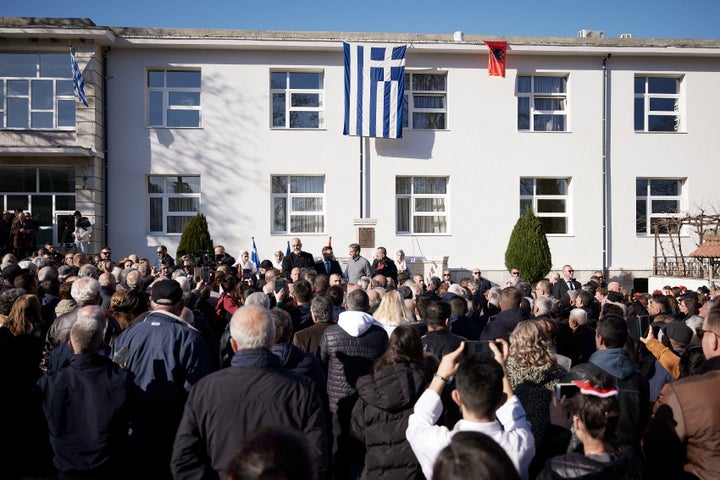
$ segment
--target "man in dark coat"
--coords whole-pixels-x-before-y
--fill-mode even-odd
[[[564,297],[568,290],[581,290],[582,286],[578,281],[574,279],[574,270],[572,266],[568,265],[564,265],[562,271],[562,277],[552,285],[552,296],[558,300],[560,300]]]
[[[385,276],[387,278],[392,278],[396,285],[397,283],[397,268],[394,261],[387,257],[385,247],[377,247],[375,258],[371,266],[372,276],[381,275]]]
[[[214,476],[225,478],[232,459],[243,439],[260,427],[273,425],[292,428],[302,432],[312,449],[313,462],[320,474],[318,478],[326,478],[327,454],[326,424],[321,400],[314,382],[306,377],[282,368],[280,359],[271,352],[275,337],[275,325],[269,310],[259,306],[243,306],[231,318],[231,343],[234,353],[230,367],[207,376],[192,389],[176,436],[171,463],[174,478],[202,479]]]
[[[294,334],[292,343],[303,351],[319,356],[319,343],[324,331],[333,324],[334,313],[335,309],[331,299],[323,296],[314,298],[311,303],[310,308],[313,325],[301,331]]]
[[[284,257],[282,263],[282,274],[287,280],[292,281],[291,274],[293,268],[297,267],[301,269],[305,267],[314,267],[315,262],[312,254],[302,251],[302,244],[299,238],[293,238],[290,243],[292,252]]]
[[[482,340],[495,340],[499,338],[509,341],[509,335],[518,323],[529,318],[529,313],[520,308],[523,297],[521,292],[516,288],[511,286],[503,289],[500,295],[500,313],[490,318],[487,324],[483,329],[479,339]]]
[[[122,478],[127,464],[128,433],[131,421],[138,406],[139,392],[133,380],[134,376],[129,370],[122,369],[108,358],[100,354],[106,322],[104,310],[98,306],[87,306],[81,308],[71,330],[70,345],[74,353],[64,367],[53,374],[44,376],[39,380],[36,392],[46,417],[54,457],[52,462],[63,478]]]
[[[325,273],[328,277],[333,274],[338,274],[342,276],[343,274],[342,268],[334,256],[333,250],[331,246],[326,246],[322,248],[322,260],[315,262],[315,269],[318,274]]]

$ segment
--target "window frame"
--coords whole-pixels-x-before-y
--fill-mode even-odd
[[[0,77],[0,131],[74,131],[77,127],[76,100],[72,80],[72,72],[68,57],[66,61],[68,66],[66,76],[41,76],[41,55],[53,55],[59,58],[68,56],[66,54],[51,52],[0,52],[3,55],[35,55],[35,76],[6,76]],[[33,85],[37,82],[51,82],[52,87],[52,108],[33,107]],[[11,100],[21,100],[26,99],[27,123],[23,126],[9,126],[9,104]],[[60,125],[61,102],[72,103],[72,125]],[[48,114],[52,114],[52,126],[33,127],[33,114]],[[25,82],[27,86],[26,93],[10,93],[9,82]],[[67,93],[59,93],[59,89],[64,82]]]
[[[447,175],[396,175],[395,180],[395,233],[399,236],[409,235],[414,236],[440,236],[449,235],[451,231],[450,216],[450,177]],[[415,179],[445,179],[445,193],[415,193]],[[445,219],[444,224],[444,232],[441,224],[438,225],[439,231],[422,232],[415,229],[415,220],[420,217],[442,217]],[[416,209],[418,199],[442,199],[444,211],[421,211]],[[400,230],[400,201],[407,200],[408,218],[404,219],[408,226],[409,230]],[[410,189],[410,193],[398,192],[398,179],[405,178],[409,179]]]
[[[147,67],[145,73],[146,103],[146,128],[169,129],[199,129],[203,128],[203,109],[202,80],[202,69],[198,68],[166,68],[164,67],[152,68]],[[168,87],[168,72],[197,72],[200,76],[200,87]],[[198,120],[197,125],[179,125],[181,126],[168,125],[168,111],[198,111]],[[171,93],[197,93],[199,97],[198,105],[171,105],[169,98]],[[151,97],[153,93],[162,93],[162,124],[152,124],[152,117]],[[151,72],[163,72],[163,86],[159,87],[150,85],[150,78]]]
[[[572,177],[520,177],[519,214],[521,217],[524,213],[523,203],[530,201],[535,216],[542,220],[544,218],[566,218],[566,231],[562,233],[545,232],[547,236],[573,236],[573,229],[571,205],[572,193]],[[565,194],[538,194],[537,180],[544,180],[565,181]],[[565,212],[540,212],[538,208],[538,200],[563,200],[565,203]],[[522,184],[523,180],[533,180],[533,193],[529,195],[522,193]]]
[[[270,72],[270,128],[273,130],[325,130],[325,106],[326,102],[325,91],[325,74],[324,70],[309,69],[308,70],[294,69],[272,69]],[[291,74],[304,73],[319,74],[322,86],[318,89],[306,88],[293,88],[291,85]],[[318,127],[295,127],[291,126],[291,117],[293,112],[318,112]],[[274,98],[276,94],[285,94],[284,125],[282,126],[274,124]],[[292,94],[317,94],[319,98],[318,107],[306,106],[292,106]],[[273,88],[272,83],[272,78],[273,74],[285,74],[285,88]]]
[[[653,225],[652,219],[682,218],[686,213],[687,209],[687,177],[635,177],[636,193],[635,197],[636,203],[635,213],[636,223],[636,235],[639,237],[649,237],[654,236]],[[652,193],[652,181],[667,181],[669,180],[678,182],[679,188],[679,195],[664,195]],[[677,201],[678,211],[673,213],[668,212],[652,213],[652,201]],[[644,233],[638,230],[638,222],[639,218],[638,205],[640,201],[644,201],[645,215],[644,214],[645,229]],[[638,181],[647,181],[644,195],[639,195],[637,190],[638,186]],[[667,232],[659,234],[665,236],[679,233],[677,232]]]
[[[166,235],[170,236],[181,235],[185,224],[193,217],[202,211],[202,178],[200,174],[178,173],[180,174],[149,174],[145,175],[145,180],[147,200],[146,213],[146,228],[148,235]],[[197,179],[198,187],[196,192],[192,192],[186,193],[170,191],[168,187],[168,180],[178,178],[190,178]],[[177,198],[192,199],[197,199],[197,210],[184,210],[170,211],[170,199],[179,199]],[[153,199],[162,199],[161,206],[162,226],[162,230],[153,230]],[[168,221],[169,217],[185,217],[187,218],[179,232],[172,232],[168,231]],[[150,192],[151,178],[163,178],[163,188],[162,192]]]
[[[442,131],[449,130],[448,123],[448,78],[449,76],[447,71],[424,71],[420,70],[414,71],[406,69],[404,75],[403,118],[403,129],[407,129],[421,131]],[[423,75],[444,76],[445,90],[413,90],[413,77],[418,75]],[[444,128],[419,128],[414,126],[413,117],[413,113],[442,114],[444,117]],[[414,106],[414,95],[425,97],[435,97],[443,99],[443,108],[429,107],[423,108]]]
[[[272,174],[270,179],[271,185],[270,192],[271,196],[270,201],[270,222],[271,234],[275,235],[296,234],[324,234],[326,230],[327,221],[326,223],[327,214],[326,210],[327,202],[327,176],[323,174],[308,174],[304,175],[296,174]],[[290,191],[293,182],[293,178],[322,178],[322,192],[294,192]],[[319,218],[321,222],[321,229],[314,231],[308,231],[297,229],[293,229],[293,217],[310,217],[314,216]],[[321,210],[295,210],[293,199],[321,199]],[[276,217],[275,204],[278,199],[284,200],[284,210],[285,216],[284,229],[276,228],[280,221],[276,222]],[[274,191],[275,179],[285,178],[286,192],[278,192]]]
[[[570,115],[569,74],[565,73],[557,73],[555,74],[528,74],[518,75],[516,83],[517,109],[516,113],[517,117],[517,130],[521,132],[532,132],[555,133],[570,132]],[[559,78],[564,80],[563,85],[563,91],[557,92],[536,92],[536,80],[541,78]],[[535,116],[562,117],[564,128],[560,130],[549,129],[535,129]],[[559,99],[564,100],[564,110],[535,110],[536,100],[554,100]],[[521,99],[528,99],[528,128],[520,128],[521,108]],[[521,92],[520,80],[524,78],[530,78],[530,92]]]
[[[635,133],[683,133],[685,128],[685,115],[683,114],[684,75],[636,74],[633,79],[633,96],[634,100],[633,109],[633,129]],[[674,79],[677,83],[677,90],[675,94],[665,93],[658,93],[650,92],[650,79]],[[650,130],[650,118],[654,116],[657,117],[676,117],[674,130]],[[676,109],[671,112],[668,110],[651,110],[651,105],[653,100],[666,100],[673,99],[676,101]],[[642,99],[643,107],[643,129],[638,129],[636,125],[638,102]],[[644,90],[641,94],[635,91],[637,79],[644,79]]]

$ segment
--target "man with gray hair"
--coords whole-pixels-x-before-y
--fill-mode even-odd
[[[65,367],[52,374],[41,377],[36,388],[47,422],[53,454],[53,464],[60,473],[60,478],[121,478],[127,461],[124,450],[120,447],[127,443],[130,421],[137,406],[137,392],[131,372],[120,368],[108,358],[100,354],[107,322],[104,310],[95,304],[80,308],[70,333],[70,346],[74,353]]]
[[[313,298],[310,307],[313,325],[294,334],[292,343],[305,352],[318,356],[320,339],[324,331],[333,324],[334,310],[334,306],[332,300],[324,296]]]
[[[551,316],[552,312],[553,301],[552,297],[541,295],[534,299],[533,304],[533,314],[535,317],[546,316]]]
[[[596,349],[595,340],[595,332],[587,325],[588,321],[588,315],[586,310],[582,308],[574,308],[569,312],[568,325],[572,332],[571,336],[572,340],[569,341],[567,346],[569,350],[566,354],[571,358],[573,367],[578,364],[587,362],[589,358]]]
[[[282,368],[280,359],[271,352],[275,337],[275,324],[269,309],[257,306],[243,306],[235,312],[230,322],[231,342],[234,353],[230,367],[208,375],[191,390],[175,440],[171,463],[174,478],[205,478],[210,471],[215,471],[218,478],[226,478],[233,457],[243,438],[262,426],[275,425],[295,429],[303,433],[312,447],[313,462],[320,478],[327,478],[327,445],[325,415],[317,388],[311,379]]]

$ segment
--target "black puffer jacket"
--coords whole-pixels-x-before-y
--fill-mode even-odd
[[[581,480],[638,480],[642,478],[641,464],[630,447],[626,446],[605,457],[596,456],[588,456],[577,453],[571,453],[555,457],[549,460],[542,471],[538,476],[536,480],[565,480],[570,479]]]
[[[365,467],[361,479],[378,479],[383,478],[400,480],[405,479],[412,480],[425,478],[412,450],[406,439],[406,431],[409,417],[416,401],[426,388],[432,376],[432,370],[425,365],[404,363],[392,365],[358,380],[357,387],[359,398],[352,412],[352,434],[366,445]]]
[[[388,336],[385,330],[381,327],[373,325],[375,321],[371,315],[363,312],[348,311],[340,314],[338,324],[330,327],[325,330],[321,338],[319,347],[321,364],[326,373],[328,398],[331,412],[337,412],[340,401],[355,396],[355,384],[360,377],[370,373],[374,360],[384,353],[388,340]]]

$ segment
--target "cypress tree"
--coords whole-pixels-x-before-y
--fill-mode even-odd
[[[544,229],[541,222],[535,215],[532,208],[528,207],[516,223],[511,234],[505,254],[505,265],[508,270],[514,266],[520,267],[522,278],[531,285],[546,277],[552,267],[551,254]]]
[[[180,242],[178,247],[178,251],[184,250],[192,258],[196,252],[200,251],[212,253],[213,247],[213,242],[210,235],[206,217],[202,213],[198,213],[195,217],[191,218],[185,226],[182,233]]]

